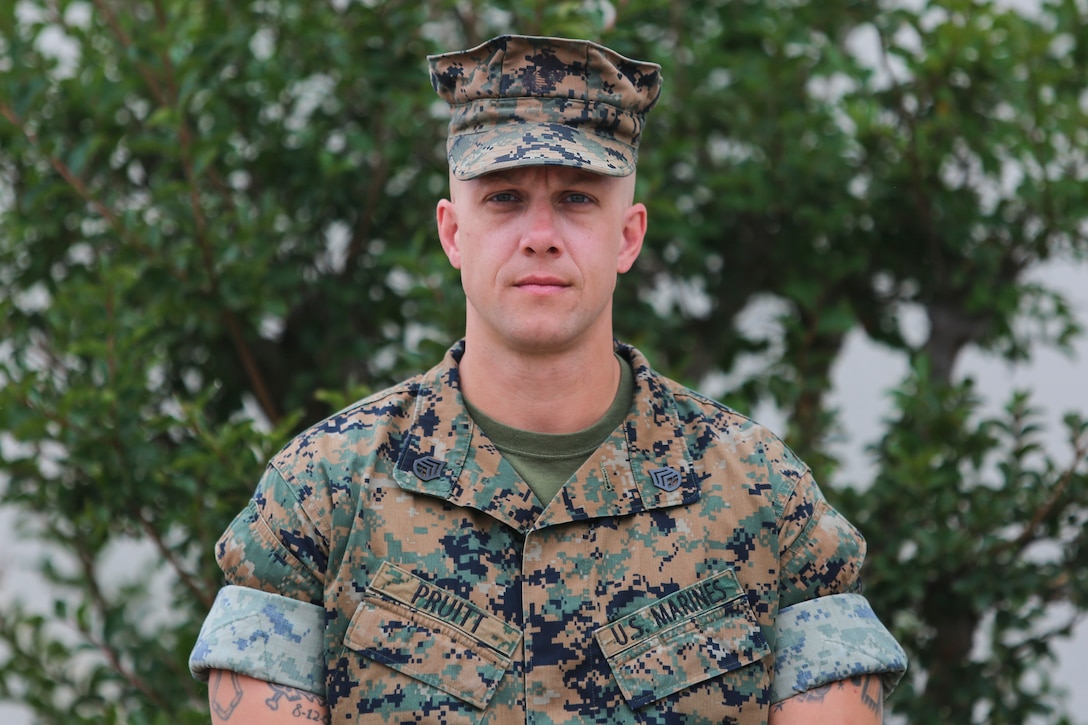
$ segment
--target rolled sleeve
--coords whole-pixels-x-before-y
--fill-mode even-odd
[[[772,702],[778,702],[811,689],[849,678],[875,674],[881,677],[885,695],[890,694],[907,669],[906,653],[877,617],[866,599],[862,595],[845,593],[808,600],[782,609],[776,621],[775,674],[772,690]]]
[[[206,681],[211,670],[222,669],[325,696],[324,678],[323,633],[324,611],[320,606],[241,586],[225,586],[219,593],[204,623],[189,660],[189,668],[195,678]]]

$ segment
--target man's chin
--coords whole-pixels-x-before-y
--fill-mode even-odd
[[[549,356],[559,355],[578,350],[587,343],[589,337],[584,334],[578,334],[567,330],[545,329],[537,328],[508,338],[510,349],[520,354],[526,355]]]

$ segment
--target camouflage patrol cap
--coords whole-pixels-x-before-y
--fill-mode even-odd
[[[451,108],[447,153],[451,171],[459,179],[470,179],[491,171],[528,165],[558,165],[582,168],[608,176],[625,176],[634,172],[644,116],[659,98],[661,82],[660,65],[628,59],[605,47],[588,41],[504,34],[468,50],[429,56],[432,85]]]

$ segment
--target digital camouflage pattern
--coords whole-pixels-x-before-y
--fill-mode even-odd
[[[660,65],[628,59],[603,46],[588,41],[508,35],[497,37],[469,50],[429,56],[432,85],[451,108],[447,153],[451,171],[457,178],[470,179],[484,173],[525,165],[560,165],[576,167],[611,176],[627,176],[635,170],[645,113],[658,101],[661,85]]]
[[[324,693],[324,610],[320,606],[275,594],[246,587],[226,586],[221,589],[210,613],[203,625],[197,642],[190,656],[190,666],[198,677],[206,680],[208,671],[215,669],[238,671],[255,678],[315,693]]]
[[[866,599],[858,594],[843,594],[804,601],[780,611],[775,627],[777,635],[774,697],[776,701],[798,694],[831,681],[845,680],[876,671],[885,671],[883,681],[885,693],[889,695],[907,667],[906,655],[879,622]]]
[[[430,372],[373,396],[302,433],[272,460],[250,504],[221,538],[216,555],[229,583],[317,605],[323,610],[324,690],[333,723],[766,723],[773,694],[779,612],[788,606],[856,591],[865,544],[854,528],[826,502],[807,469],[783,443],[753,421],[652,372],[646,360],[631,347],[617,346],[635,373],[635,396],[627,418],[545,507],[468,416],[458,388],[459,344]],[[905,665],[902,651],[875,617],[850,622],[854,635],[876,643],[856,667],[845,653],[850,672],[884,672],[892,684]],[[247,655],[237,646],[254,638],[212,626],[193,669],[200,672],[216,651],[246,672]],[[815,629],[790,636],[789,656],[817,658],[837,632]],[[795,665],[808,686],[833,681],[840,663],[811,660]]]

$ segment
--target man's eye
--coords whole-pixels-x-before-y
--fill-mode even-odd
[[[577,192],[572,192],[567,195],[566,200],[568,202],[576,204],[586,204],[592,202],[592,197],[586,194]]]
[[[489,200],[493,202],[504,203],[509,203],[517,201],[517,196],[511,192],[498,192],[490,196]]]

